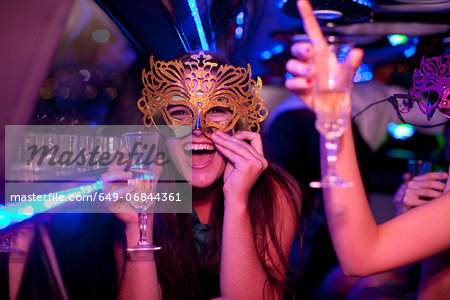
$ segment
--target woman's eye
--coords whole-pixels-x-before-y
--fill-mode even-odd
[[[187,114],[186,111],[180,110],[174,110],[176,111],[172,111],[169,113],[173,116],[178,115],[185,115]]]
[[[223,107],[212,107],[208,112],[206,116],[206,118],[212,121],[219,122],[225,121],[230,119],[232,115],[232,111],[227,108]]]
[[[213,113],[226,113],[229,111],[223,108],[215,108],[217,107],[213,108],[208,112]]]
[[[192,116],[191,110],[187,107],[183,106],[173,106],[168,108],[168,113],[173,117],[176,119],[182,120],[191,118]]]

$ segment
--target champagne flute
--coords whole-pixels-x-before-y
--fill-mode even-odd
[[[157,180],[155,164],[150,162],[154,159],[159,135],[154,132],[146,132],[141,131],[137,132],[129,132],[122,135],[127,150],[135,153],[138,158],[133,158],[134,162],[130,169],[133,174],[132,178],[128,180],[128,186],[135,186],[135,191],[129,200],[130,205],[138,214],[140,234],[139,240],[135,246],[127,249],[127,251],[152,251],[162,249],[160,247],[153,245],[147,237],[147,211],[154,206],[153,197],[155,193]]]
[[[348,58],[349,54],[353,48],[354,42],[335,36],[326,36],[328,46],[316,48],[314,61],[316,72],[313,109],[316,114],[316,118],[315,127],[324,138],[326,153],[326,173],[320,181],[310,183],[311,188],[337,187],[351,187],[353,183],[342,180],[338,174],[335,165],[339,148],[339,139],[348,127],[348,118],[351,104],[350,97],[353,74],[353,69]]]

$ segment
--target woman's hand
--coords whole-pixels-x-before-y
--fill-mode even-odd
[[[253,186],[263,171],[267,168],[268,164],[267,160],[263,156],[262,142],[259,134],[254,132],[244,131],[239,132],[232,136],[217,130],[211,137],[217,148],[228,160],[224,173],[224,183],[223,190],[225,198],[248,197]],[[249,145],[246,141],[250,141]]]
[[[319,25],[313,13],[313,10],[308,0],[299,0],[297,3],[297,7],[302,18],[303,25],[311,43],[305,42],[300,42],[294,43],[291,47],[291,51],[293,58],[286,63],[286,70],[295,77],[285,80],[285,87],[295,94],[312,110],[313,98],[313,91],[315,71],[313,61],[315,49],[326,47],[326,42]],[[355,72],[361,62],[363,55],[363,50],[356,48],[351,51],[350,56],[350,62]]]
[[[414,207],[425,204],[431,199],[439,197],[442,193],[445,187],[445,183],[441,182],[441,180],[445,180],[449,177],[447,173],[430,172],[428,173],[416,176],[411,179],[411,175],[407,172],[404,176],[404,181],[397,191],[394,196],[394,203],[397,209],[397,215],[405,212]]]
[[[126,195],[135,191],[135,186],[128,186],[128,179],[132,179],[133,173],[124,171],[124,166],[122,167],[116,165],[112,165],[107,172],[101,175],[101,178],[103,185],[104,194],[108,194],[105,204],[108,209],[128,227],[128,225],[137,225],[138,223],[137,213],[133,211],[128,201],[126,201]],[[119,199],[115,201],[114,199]]]
[[[308,42],[296,42],[291,47],[291,51],[293,58],[289,59],[286,65],[286,70],[295,77],[289,78],[285,81],[285,87],[295,94],[310,108],[312,108],[314,64],[313,63],[314,47]]]

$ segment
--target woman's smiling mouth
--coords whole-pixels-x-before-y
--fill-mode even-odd
[[[205,143],[188,143],[184,145],[184,151],[187,156],[192,162],[191,166],[194,168],[202,168],[208,166],[214,157],[216,152],[215,146],[213,144]]]

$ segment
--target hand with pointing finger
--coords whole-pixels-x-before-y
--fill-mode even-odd
[[[304,28],[309,38],[310,42],[296,42],[291,47],[291,51],[293,58],[286,63],[286,70],[295,77],[285,80],[285,87],[294,93],[312,110],[314,78],[315,74],[315,67],[313,61],[315,53],[327,48],[327,44],[319,24],[313,13],[313,10],[308,0],[297,0],[297,7],[301,16]],[[356,48],[351,51],[349,60],[354,70],[356,70],[360,64],[363,56],[363,50]]]

